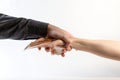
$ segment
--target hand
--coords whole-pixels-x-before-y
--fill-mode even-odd
[[[53,25],[49,24],[48,27],[48,31],[47,38],[60,39],[64,41],[65,43],[66,50],[69,51],[71,50],[71,44],[73,36],[68,32]],[[55,45],[54,46],[55,48]]]
[[[64,42],[65,47],[63,51],[62,56],[64,56],[64,54],[66,51],[70,51],[72,49],[71,46],[72,41],[74,37],[68,32],[53,25],[49,24],[48,27],[48,31],[46,39],[47,38],[51,38],[57,40],[53,42],[48,46],[48,44],[43,44],[42,48],[43,46],[46,50],[47,52],[47,49],[51,49],[51,50],[53,54],[55,49],[54,48],[59,45],[61,44],[57,41],[61,40]],[[40,49],[41,47],[42,46],[37,47]],[[58,39],[59,39],[60,40],[58,40]],[[50,47],[50,45],[51,45],[51,46]]]
[[[61,40],[54,40],[45,38],[41,38],[37,40],[33,43],[35,44],[35,42],[39,45],[37,45],[33,47],[37,47],[40,51],[41,47],[45,48],[46,52],[51,52],[52,55],[57,54],[57,55],[61,55],[63,57],[66,55],[64,54],[66,51],[64,44],[65,43]],[[60,47],[60,49],[58,48],[56,47]],[[41,44],[38,44],[39,43]]]

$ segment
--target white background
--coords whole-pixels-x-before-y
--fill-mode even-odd
[[[29,18],[33,19],[50,23],[60,27],[68,31],[74,35],[80,38],[95,39],[103,39],[116,40],[120,41],[120,1],[118,0],[0,0],[0,13],[2,13],[7,14],[12,16]],[[0,80],[5,79],[12,79],[10,80],[17,79],[26,79],[24,80],[31,79],[76,79],[93,77],[120,77],[120,62],[100,57],[87,52],[71,50],[73,51],[66,53],[66,57],[64,59],[60,56],[51,56],[50,53],[46,53],[43,48],[43,50],[41,51],[37,51],[39,50],[35,49],[24,51],[24,47],[29,44],[31,40],[26,41],[6,40],[0,40]]]

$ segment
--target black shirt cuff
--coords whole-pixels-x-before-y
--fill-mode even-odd
[[[27,31],[28,29],[28,34],[26,38],[27,39],[36,39],[42,37],[46,37],[48,28],[48,23],[38,21],[30,19],[28,23],[28,27]]]

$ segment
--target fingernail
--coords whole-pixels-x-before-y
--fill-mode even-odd
[[[38,48],[38,50],[41,50],[41,48]]]
[[[63,53],[60,55],[63,57],[65,57],[65,54]]]

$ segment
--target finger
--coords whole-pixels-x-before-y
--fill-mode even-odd
[[[38,47],[38,50],[41,50],[41,47]]]
[[[67,51],[71,51],[72,49],[71,44],[68,44],[67,49]]]
[[[69,51],[71,50],[71,42],[69,38],[68,40],[68,38],[64,36],[63,39],[64,40],[66,44],[65,45],[66,50]]]
[[[54,51],[56,45],[52,43],[49,45],[48,46],[52,49],[50,50]]]
[[[45,38],[40,38],[35,41],[36,42],[40,42],[45,40]]]
[[[50,47],[52,50],[55,49],[55,47],[59,46],[63,46],[64,44],[65,43],[61,40],[56,40],[54,41],[50,44],[47,46]]]
[[[62,53],[66,53],[67,52],[65,48],[62,50]]]
[[[70,43],[68,43],[68,45],[67,43],[65,47],[67,51],[71,51],[72,49],[72,47]]]
[[[50,48],[48,47],[45,48],[46,52],[50,52]]]
[[[63,53],[60,55],[63,57],[65,57],[65,54]]]
[[[37,47],[49,47],[47,46],[51,43],[47,42],[45,43],[44,43],[34,46]]]
[[[51,54],[54,55],[55,55],[55,50],[53,50],[55,49],[51,50]]]
[[[53,42],[55,43],[54,44],[57,46],[63,46],[65,43],[61,40],[57,40]]]

